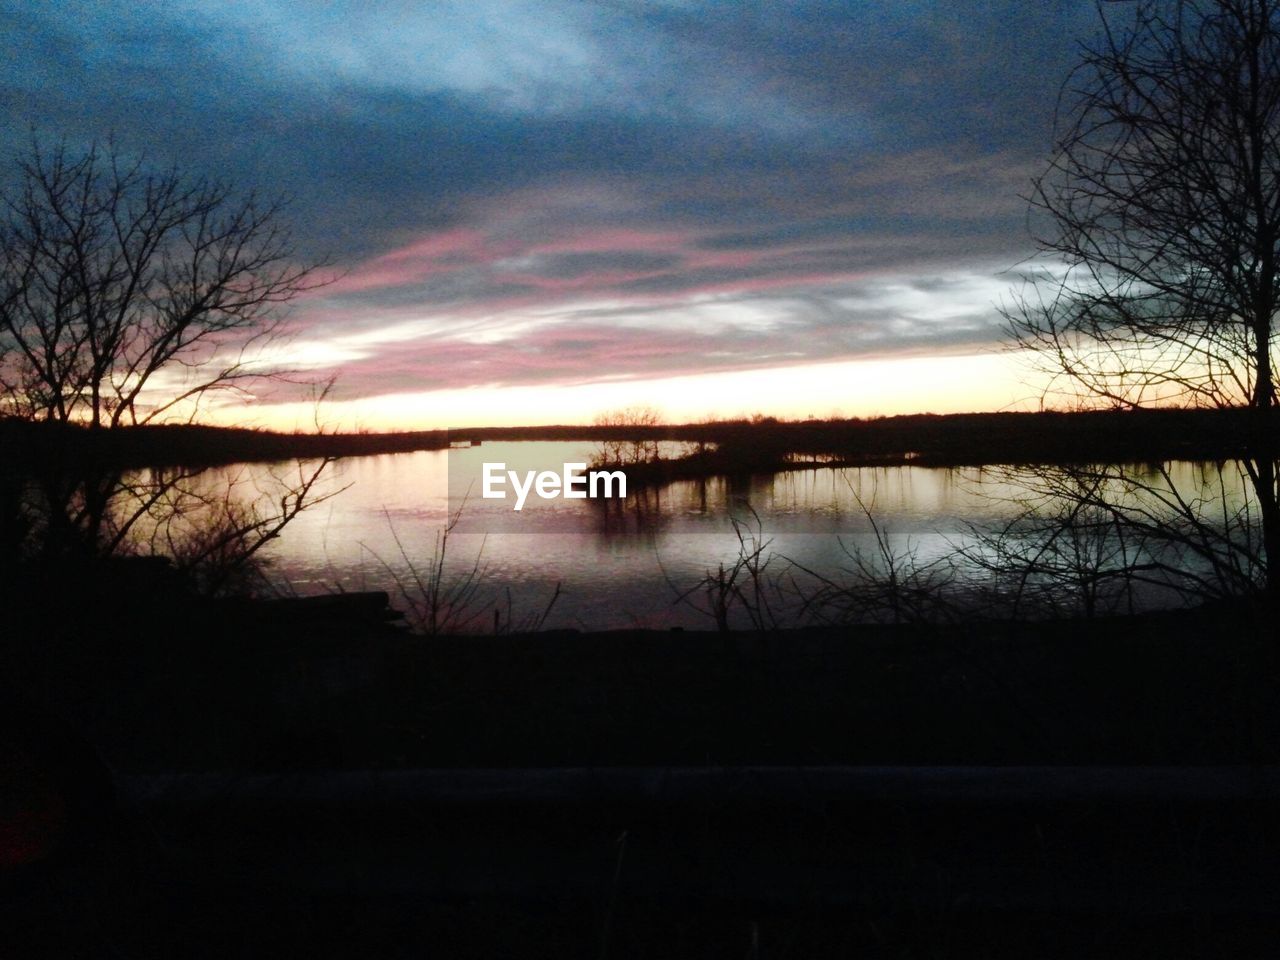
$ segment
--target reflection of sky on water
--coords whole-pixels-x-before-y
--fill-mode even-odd
[[[730,518],[738,518],[747,537],[760,533],[772,553],[832,577],[851,566],[851,550],[875,561],[877,542],[868,511],[893,552],[927,563],[973,543],[972,528],[997,528],[1016,516],[1026,492],[998,468],[884,468],[795,470],[774,476],[682,482],[636,496],[625,506],[532,498],[518,515],[509,502],[467,498],[461,521],[448,542],[448,571],[463,573],[480,557],[486,580],[477,604],[507,611],[507,590],[517,619],[543,608],[558,582],[564,589],[547,626],[591,629],[682,625],[710,629],[709,618],[673,600],[721,564],[732,564],[740,547]],[[354,458],[333,464],[329,485],[344,492],[296,518],[272,549],[273,573],[300,593],[394,588],[392,573],[408,582],[410,561],[422,573],[430,566],[458,477],[479,472],[479,463],[504,461],[513,470],[560,470],[563,463],[590,460],[590,443],[494,443],[476,448]],[[1219,475],[1211,465],[1177,463],[1169,468],[1176,487],[1210,498],[1218,496]],[[1244,497],[1237,478],[1227,490],[1229,502]]]

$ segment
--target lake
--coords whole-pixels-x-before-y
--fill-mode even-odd
[[[928,468],[916,466],[800,469],[746,479],[712,478],[634,492],[625,503],[531,498],[518,513],[511,503],[478,496],[482,462],[501,462],[513,470],[560,470],[563,463],[589,461],[595,451],[591,443],[510,442],[465,449],[347,458],[332,465],[325,481],[335,496],[298,516],[270,550],[270,576],[298,595],[387,588],[399,609],[429,586],[444,529],[454,513],[459,518],[447,538],[441,585],[469,592],[460,600],[467,629],[499,629],[533,625],[560,588],[543,627],[591,630],[623,628],[714,628],[717,597],[729,597],[729,623],[745,627],[751,620],[733,586],[750,602],[757,581],[734,563],[760,546],[759,561],[771,560],[762,578],[779,587],[767,596],[771,618],[783,626],[848,615],[849,597],[820,609],[803,599],[834,592],[831,584],[861,583],[859,566],[878,575],[925,570],[913,583],[925,593],[942,591],[944,561],[966,551],[967,576],[994,581],[992,574],[978,569],[995,548],[983,537],[1004,529],[1024,512],[1028,493],[1021,479],[1000,468]],[[1236,510],[1248,500],[1237,472],[1185,461],[1165,466],[1175,489]],[[1070,564],[1090,550],[1103,566],[1116,548],[1110,533],[1074,533]],[[1176,599],[1158,585],[1143,581],[1125,603],[1138,607],[1162,605]],[[1023,530],[1000,542],[1026,545],[1035,539]]]

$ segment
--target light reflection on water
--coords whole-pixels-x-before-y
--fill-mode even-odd
[[[520,618],[542,609],[559,582],[563,592],[545,626],[587,629],[681,626],[711,628],[709,617],[674,600],[720,564],[732,564],[740,546],[730,518],[742,519],[749,534],[758,526],[772,553],[833,577],[849,565],[849,550],[875,555],[878,543],[868,512],[892,551],[913,551],[917,563],[927,563],[973,543],[974,530],[997,528],[1017,515],[1025,492],[999,469],[906,467],[824,468],[730,480],[683,481],[635,495],[623,509],[593,502],[531,499],[518,515],[509,503],[468,496],[448,545],[448,575],[466,573],[479,557],[485,575],[474,605],[487,611],[497,607]],[[457,478],[479,473],[479,463],[504,461],[511,469],[559,469],[562,463],[590,460],[591,444],[554,442],[495,443],[468,450],[436,451],[351,458],[331,465],[330,489],[347,486],[342,493],[299,516],[271,548],[272,574],[301,595],[346,590],[395,589],[394,577],[411,580],[410,563],[423,573],[431,564],[439,533],[460,501]],[[1170,464],[1171,476],[1179,486],[1216,495],[1218,476],[1208,464]],[[1244,498],[1237,480],[1227,499]],[[476,622],[492,625],[488,611]]]

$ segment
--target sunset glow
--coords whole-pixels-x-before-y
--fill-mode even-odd
[[[227,425],[237,424],[290,431],[314,429],[318,417],[322,430],[387,431],[506,425],[589,423],[598,415],[629,407],[653,406],[672,424],[768,415],[786,419],[864,417],[901,414],[1035,409],[1039,401],[1028,386],[1026,366],[1007,353],[973,356],[923,357],[858,361],[702,375],[569,386],[523,386],[409,392],[314,404],[302,402],[223,407],[209,418]]]

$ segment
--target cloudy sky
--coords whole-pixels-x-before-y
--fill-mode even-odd
[[[1097,22],[1092,3],[1081,0],[861,0],[857,2],[701,2],[694,0],[351,2],[0,3],[7,55],[0,63],[0,112],[6,157],[40,137],[79,143],[113,136],[123,149],[294,199],[290,214],[302,254],[332,260],[338,279],[294,304],[286,361],[315,375],[340,374],[327,422],[368,428],[583,421],[606,409],[646,403],[677,419],[760,412],[792,416],[1007,408],[1034,402],[1035,386],[1004,348],[996,305],[1015,285],[1031,246],[1022,194],[1047,153],[1058,89]],[[222,416],[257,423],[287,423],[298,411],[275,395]]]

